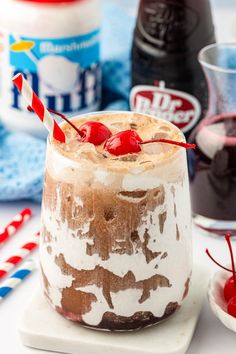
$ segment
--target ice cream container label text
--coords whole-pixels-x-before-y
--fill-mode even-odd
[[[47,107],[64,113],[70,115],[90,111],[98,108],[101,97],[101,72],[99,59],[100,55],[99,29],[83,35],[64,38],[39,39],[22,36],[21,37],[11,34],[7,36],[9,50],[4,52],[7,58],[3,58],[3,61],[8,61],[9,69],[9,99],[7,100],[10,107],[21,111],[26,109],[22,98],[18,91],[10,82],[11,77],[17,73],[22,72],[29,82],[38,96],[43,100]]]

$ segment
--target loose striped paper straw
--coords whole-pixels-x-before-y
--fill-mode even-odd
[[[9,238],[11,236],[16,233],[19,228],[32,216],[32,210],[28,208],[27,208],[25,209],[24,209],[16,215],[8,225],[1,231],[0,232],[0,246],[4,244]]]
[[[9,294],[19,285],[24,281],[24,280],[32,271],[35,267],[35,265],[33,261],[32,260],[28,260],[10,277],[5,280],[0,288],[0,302]]]
[[[53,118],[40,99],[33,90],[28,83],[21,73],[19,73],[13,77],[12,80],[15,85],[18,89],[19,91],[25,99],[27,103],[34,111],[40,119],[46,128],[49,132],[54,138],[55,139],[63,143],[65,143],[65,135],[64,133],[57,123]]]
[[[37,232],[33,238],[22,246],[19,249],[15,254],[7,259],[7,260],[0,264],[0,281],[5,276],[18,264],[26,257],[38,247],[39,241],[40,232]]]

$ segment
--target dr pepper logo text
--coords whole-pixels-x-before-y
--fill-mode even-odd
[[[197,99],[191,95],[184,92],[165,88],[164,83],[160,82],[160,87],[140,85],[136,86],[131,90],[130,101],[131,110],[137,112],[152,115],[166,120],[174,124],[184,132],[189,131],[199,119],[201,112],[201,106]]]

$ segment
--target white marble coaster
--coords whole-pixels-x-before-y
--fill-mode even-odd
[[[70,354],[176,354],[182,354],[186,353],[192,338],[201,308],[203,299],[206,293],[208,278],[206,270],[199,266],[195,266],[189,295],[187,299],[180,310],[169,319],[158,325],[135,332],[122,332],[118,333],[102,332],[84,328],[77,325],[70,321],[65,319],[52,310],[39,291],[35,295],[25,312],[19,328],[21,338],[24,345],[40,349]]]

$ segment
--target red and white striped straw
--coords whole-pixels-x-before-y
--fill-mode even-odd
[[[18,264],[32,252],[38,247],[39,241],[40,232],[37,232],[33,238],[19,248],[19,249],[14,255],[10,257],[2,263],[0,265],[0,280],[12,270]]]
[[[12,275],[4,281],[0,287],[0,303],[18,286],[20,285],[33,270],[35,268],[35,264],[32,260],[28,260]]]
[[[53,118],[40,99],[33,90],[28,83],[21,73],[19,73],[13,77],[12,80],[15,85],[18,89],[19,91],[25,99],[27,103],[34,111],[40,119],[46,128],[49,132],[54,138],[62,143],[65,143],[65,135],[64,133],[57,123]]]
[[[4,244],[10,237],[11,236],[16,233],[19,228],[32,216],[32,210],[28,208],[27,208],[25,209],[24,209],[14,217],[10,223],[1,231],[0,232],[0,246]]]

